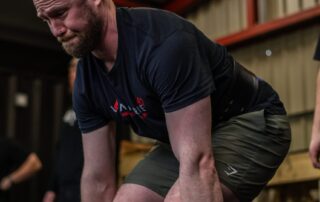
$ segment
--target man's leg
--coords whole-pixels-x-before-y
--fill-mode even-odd
[[[180,199],[180,194],[179,189],[177,185],[177,183],[175,183],[173,187],[170,190],[168,194],[165,199],[162,196],[143,186],[135,184],[125,184],[121,186],[115,198],[114,202],[168,202],[181,202]],[[235,196],[227,187],[222,184],[221,185],[223,193],[224,201],[229,202],[238,202],[238,200]]]
[[[177,179],[178,178],[179,164],[176,158],[175,158],[169,145],[165,146],[161,143],[149,152],[143,160],[141,160],[125,179],[124,184],[121,186],[117,197],[128,197],[136,199],[136,197],[130,195],[141,195],[139,196],[147,195],[148,197],[157,198],[163,202],[165,197]],[[158,201],[157,199],[153,200],[148,199],[148,202]],[[143,201],[142,199],[137,201]]]
[[[227,186],[237,197],[241,201],[252,201],[261,191],[272,177],[283,160],[287,153],[290,145],[290,128],[288,120],[285,115],[271,115],[261,110],[240,115],[216,126],[213,132],[213,147],[215,158],[215,164],[219,174],[220,182]]]
[[[180,193],[176,181],[178,177],[179,164],[168,145],[161,144],[155,149],[141,162],[137,165],[135,169],[131,172],[127,178],[125,183],[120,188],[117,194],[115,202],[156,202],[160,201],[171,202],[180,202]],[[224,201],[231,202],[237,202],[238,200],[235,196],[231,190],[221,183],[223,193],[224,197]]]
[[[165,198],[164,202],[181,202],[180,199],[180,192],[176,182],[172,188],[170,190],[168,194]],[[232,192],[231,190],[221,183],[221,186],[223,194],[223,198],[225,202],[239,202],[239,201],[236,197]]]
[[[114,202],[163,202],[164,200],[164,198],[160,195],[153,191],[143,186],[135,184],[129,184],[129,183],[121,186],[116,195]]]

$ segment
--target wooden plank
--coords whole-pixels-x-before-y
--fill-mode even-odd
[[[309,145],[311,138],[312,129],[313,121],[313,112],[312,114],[308,114],[306,117],[306,143],[308,143]]]
[[[300,9],[299,0],[285,0],[286,2],[285,6],[286,14],[287,15],[294,14],[292,13],[297,13]]]
[[[228,22],[226,17],[227,9],[227,2],[223,0],[215,0],[217,1],[213,1],[213,5],[215,6],[215,10],[214,10],[216,14],[215,18],[219,21],[216,22],[217,27],[216,27],[218,32],[216,34],[217,37],[224,36],[228,34]]]
[[[285,7],[284,0],[272,0],[274,1],[273,3],[275,6],[275,8],[274,8],[276,12],[275,18],[281,18],[285,16],[285,10],[284,5]]]
[[[214,11],[212,6],[209,5],[212,5],[212,2],[208,2],[209,6],[205,6],[198,11],[198,14],[203,28],[202,29],[202,30],[207,37],[208,35],[208,37],[216,34],[217,30],[216,25],[218,23],[218,19],[212,18],[212,15]]]
[[[316,6],[316,1],[314,0],[302,0],[302,9],[308,9]]]
[[[303,62],[303,69],[304,77],[303,79],[305,84],[304,93],[305,109],[308,111],[314,110],[315,103],[316,81],[317,74],[320,62],[313,60],[313,57],[317,40],[318,40],[319,32],[320,31],[318,26],[317,26],[310,29],[310,28],[302,31],[302,41],[301,45]]]
[[[275,175],[272,179],[268,184],[268,186],[269,186],[281,185],[291,183],[302,182],[310,180],[319,180],[320,178],[320,170],[313,168],[307,152],[303,152],[301,153],[297,153],[289,154],[277,171]]]
[[[273,20],[284,17],[285,14],[284,9],[284,1],[282,0],[270,0],[266,1],[266,11],[267,21]]]
[[[207,36],[216,36],[221,35],[220,30],[218,27],[219,25],[219,17],[220,17],[216,11],[215,1],[209,1],[206,6],[203,6],[198,9],[190,14],[191,15],[188,15],[186,19],[190,21],[192,23]]]
[[[252,46],[245,46],[247,47],[242,47],[238,49],[234,50],[233,50],[230,52],[233,57],[241,64],[246,68],[250,70],[251,71],[253,71],[252,66],[252,54],[253,50]]]
[[[138,152],[129,154],[121,156],[120,155],[119,170],[119,178],[120,183],[123,182],[123,181],[125,178],[138,163],[138,162],[144,158],[145,154],[146,153],[141,152]]]
[[[243,30],[248,27],[248,19],[247,12],[248,14],[247,10],[248,12],[247,4],[247,0],[239,0],[240,9],[240,13],[241,29],[239,30]],[[253,20],[257,21],[256,20],[255,18],[253,19],[251,20]]]
[[[267,16],[267,1],[263,0],[257,0],[257,8],[258,22],[259,24],[264,23],[268,21]]]
[[[314,19],[320,16],[320,6],[319,6],[312,8],[280,19],[257,25],[249,27],[243,31],[226,36],[223,36],[218,38],[214,36],[213,37],[215,40],[221,44],[227,46],[232,45],[263,35],[265,35],[274,31],[291,26],[308,21],[309,20]]]
[[[270,57],[271,56],[266,56],[269,54],[270,48],[269,43],[266,41],[262,41],[264,42],[256,43],[253,47],[254,51],[253,52],[254,55],[252,59],[253,61],[252,67],[254,71],[257,75],[258,77],[262,78],[269,83],[273,82],[272,81],[272,70],[270,67],[271,62]]]
[[[224,34],[220,32],[221,28],[219,24],[219,18],[220,20],[218,9],[216,5],[219,2],[215,1],[211,1],[208,3],[208,7],[210,11],[207,16],[210,20],[210,24],[209,27],[210,31],[210,35],[208,36],[215,38]]]
[[[228,23],[228,33],[233,33],[241,30],[241,16],[240,12],[241,8],[239,0],[225,0],[227,3],[227,10],[228,15],[227,19]]]
[[[272,51],[271,62],[270,66],[272,69],[272,86],[278,93],[280,97],[280,99],[283,103],[286,109],[290,104],[289,94],[288,71],[290,70],[287,64],[287,58],[284,57],[284,53],[283,49],[284,49],[285,36],[281,36],[273,39],[270,43],[270,48]]]
[[[265,75],[262,75],[263,69],[262,70],[262,65],[264,58],[264,54],[263,45],[260,41],[260,43],[256,43],[253,47],[252,45],[252,55],[251,70],[259,77],[266,80]]]
[[[120,147],[119,168],[119,172],[120,182],[124,181],[123,180],[131,171],[137,164],[140,160],[142,160],[147,153],[152,148],[153,144],[137,143],[133,143],[129,141],[121,141]]]
[[[308,144],[306,141],[306,119],[305,121],[304,117],[295,117],[289,119],[291,127],[292,140],[291,143],[290,151],[293,152],[305,150],[308,148]]]
[[[304,90],[303,73],[302,62],[303,64],[302,58],[302,54],[300,45],[301,43],[301,37],[300,32],[296,31],[287,35],[284,56],[287,60],[287,64],[290,69],[288,72],[289,74],[289,96],[290,102],[288,107],[289,113],[290,114],[300,113],[304,111]]]
[[[207,8],[203,7],[202,8],[201,7],[197,13],[197,25],[196,25],[200,30],[206,34],[208,33],[208,28],[207,23],[208,25],[208,19],[206,15],[205,15],[207,12]]]

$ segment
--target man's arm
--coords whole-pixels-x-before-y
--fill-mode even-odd
[[[313,124],[312,129],[311,140],[309,148],[309,152],[312,163],[315,168],[320,168],[319,158],[320,148],[320,70],[318,70],[316,88],[316,103],[315,107]]]
[[[185,202],[189,202],[199,201],[204,202],[223,201],[222,193],[216,169],[215,168],[211,140],[211,108],[210,97],[207,97],[191,105],[177,111],[166,113],[166,122],[173,151],[180,163],[180,168],[178,183],[178,188],[180,192],[181,201]]]
[[[46,191],[44,196],[42,202],[54,202],[56,197],[56,195],[54,191]]]
[[[41,169],[42,165],[41,161],[35,153],[31,153],[18,169],[17,169],[11,173],[6,177],[5,177],[1,180],[1,184],[0,188],[3,190],[8,190],[14,184],[20,183],[34,174]]]
[[[116,190],[115,157],[115,123],[109,123],[108,125],[91,132],[82,135],[83,142],[84,162],[84,166],[81,181],[81,196],[83,202],[92,202],[90,201],[99,202],[111,202],[115,196]]]

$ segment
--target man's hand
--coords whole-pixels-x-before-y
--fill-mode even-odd
[[[9,177],[6,177],[2,178],[0,185],[0,189],[4,191],[8,190],[12,187],[13,183],[11,178]]]
[[[54,202],[56,197],[56,196],[55,192],[51,191],[47,191],[44,196],[42,202]]]
[[[319,169],[320,167],[319,157],[320,149],[320,134],[312,134],[312,137],[309,148],[309,152],[310,158],[314,167]]]
[[[320,145],[320,70],[318,70],[317,78],[316,95],[316,101],[312,129],[311,139],[309,147],[309,153],[311,161],[314,167],[319,169],[320,167],[319,159]]]

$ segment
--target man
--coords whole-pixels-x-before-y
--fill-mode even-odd
[[[0,202],[6,202],[10,201],[10,191],[13,186],[24,181],[29,178],[41,169],[42,165],[41,161],[35,153],[26,151],[14,141],[10,139],[6,138],[0,138]]]
[[[288,151],[290,140],[290,130],[285,110],[277,95],[270,86],[247,71],[227,54],[226,49],[208,39],[190,23],[171,13],[154,9],[138,9],[116,8],[112,0],[34,0],[38,16],[49,24],[51,31],[69,54],[80,58],[74,90],[73,103],[83,136],[84,160],[84,168],[82,176],[81,195],[83,201],[148,202],[167,201],[200,202],[213,201],[251,201],[260,191],[272,176]],[[160,144],[143,159],[127,178],[125,184],[116,190],[114,162],[114,121],[129,123],[137,134],[159,140]]]
[[[43,202],[52,202],[56,201],[63,202],[80,202],[80,181],[83,165],[83,157],[82,144],[81,133],[78,127],[76,120],[75,112],[74,112],[71,107],[64,114],[63,120],[60,131],[60,135],[57,147],[55,158],[55,163],[54,168],[48,190],[45,194],[43,198]],[[79,59],[73,58],[70,63],[69,67],[68,76],[70,94],[71,96],[73,88],[76,72],[76,66]]]
[[[312,163],[315,168],[320,168],[319,158],[320,148],[320,72],[319,70],[317,75],[316,96],[316,103],[315,107],[313,124],[312,129],[311,139],[309,148],[309,152]],[[320,59],[320,36],[319,38],[316,47],[314,55],[314,59],[319,61]]]

